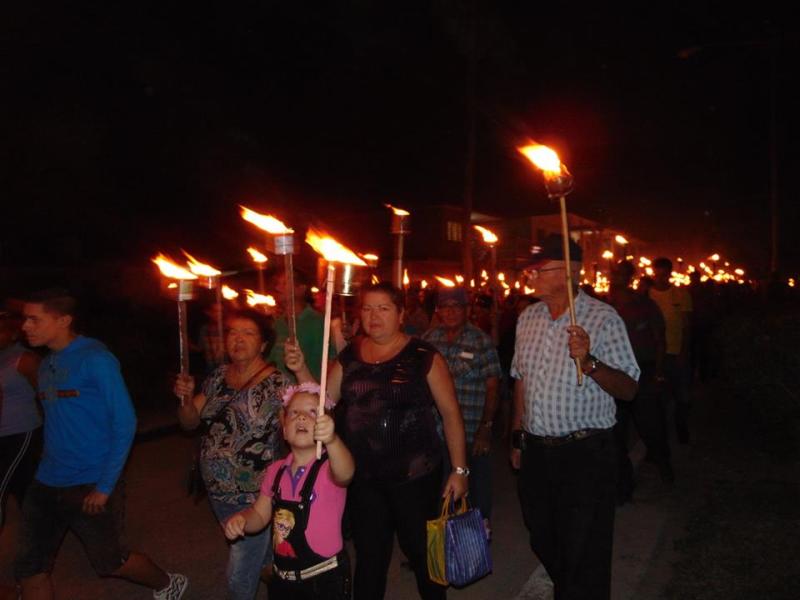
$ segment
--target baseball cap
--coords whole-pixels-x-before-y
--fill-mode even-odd
[[[541,244],[532,246],[530,256],[530,261],[525,268],[535,268],[549,261],[561,261],[565,260],[563,250],[563,239],[561,235],[557,234],[550,234],[543,240]],[[580,246],[571,239],[569,239],[569,244],[570,260],[574,262],[582,262],[582,250]]]

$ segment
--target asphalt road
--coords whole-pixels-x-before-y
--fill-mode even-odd
[[[227,549],[221,532],[205,502],[196,504],[185,495],[184,482],[193,442],[179,433],[170,433],[139,442],[134,446],[126,473],[128,496],[125,532],[132,548],[145,552],[166,570],[184,572],[191,580],[185,599],[221,599],[225,597],[224,572]],[[614,600],[655,598],[668,575],[668,554],[671,539],[680,528],[680,473],[682,463],[689,460],[689,449],[676,448],[675,464],[679,483],[666,489],[646,463],[638,470],[639,486],[634,502],[618,509],[615,543],[613,595]],[[515,476],[507,466],[505,442],[496,439],[494,451],[495,465],[493,535],[492,544],[494,571],[491,575],[461,590],[452,589],[448,596],[460,600],[517,599],[545,599],[552,595],[545,576],[529,547],[516,496]],[[76,537],[66,534],[53,574],[58,598],[73,600],[137,600],[151,597],[149,591],[123,581],[96,578]],[[0,534],[0,583],[11,583],[11,565],[20,514],[12,500],[9,504],[8,523]],[[401,566],[402,554],[396,546],[390,571],[386,600],[404,600],[417,597],[412,573]],[[636,464],[640,463],[641,445],[633,451]],[[263,585],[258,598],[266,598]]]

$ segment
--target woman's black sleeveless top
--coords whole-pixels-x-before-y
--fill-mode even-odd
[[[343,368],[341,399],[336,409],[337,430],[354,456],[356,467],[356,478],[391,484],[400,484],[431,472],[440,464],[442,457],[442,441],[437,432],[434,400],[426,379],[437,351],[433,345],[412,337],[405,347],[391,360],[375,364],[366,363],[361,360],[359,349],[360,340],[355,340],[337,356]]]

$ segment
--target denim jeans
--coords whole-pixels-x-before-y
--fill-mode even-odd
[[[258,590],[261,571],[264,565],[272,561],[271,525],[255,535],[247,535],[233,542],[229,542],[229,554],[226,572],[229,600],[253,600]],[[248,504],[230,504],[209,497],[210,504],[217,519],[221,523],[235,513],[248,507]]]

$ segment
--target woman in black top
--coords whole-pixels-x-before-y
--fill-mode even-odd
[[[339,355],[329,371],[328,390],[333,401],[337,403],[337,429],[356,460],[356,473],[348,492],[348,509],[356,552],[355,600],[383,599],[395,532],[401,547],[415,573],[421,598],[444,598],[446,589],[428,579],[426,559],[426,520],[438,515],[440,495],[451,493],[459,500],[468,489],[463,421],[446,362],[433,346],[404,334],[401,328],[403,313],[402,293],[388,283],[380,283],[366,287],[361,296],[361,321],[365,335],[355,338]],[[442,446],[437,430],[434,409],[438,409],[444,425],[445,440],[454,467],[441,494]],[[296,374],[299,381],[310,381],[311,377],[298,346],[286,345],[286,363]]]

